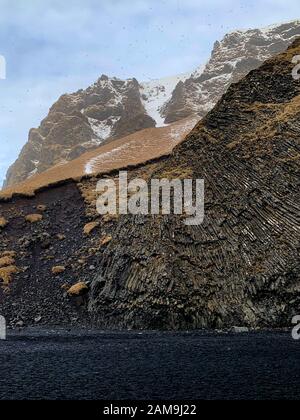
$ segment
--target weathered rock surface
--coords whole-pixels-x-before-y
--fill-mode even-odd
[[[63,95],[53,107],[38,129],[32,129],[29,134],[29,140],[22,150],[18,159],[8,171],[4,187],[16,184],[35,174],[43,172],[51,167],[77,158],[86,152],[97,147],[105,142],[151,127],[159,127],[195,114],[202,118],[215,105],[231,84],[238,81],[253,69],[259,67],[265,60],[286,49],[300,33],[300,22],[296,21],[259,30],[237,31],[229,34],[220,42],[216,42],[211,58],[205,68],[201,67],[190,76],[186,74],[139,84],[134,78],[124,81],[103,76],[93,85],[86,90],[81,90],[71,95]]]
[[[42,187],[48,186],[67,179],[77,179],[87,175],[104,173],[129,166],[135,166],[163,156],[169,155],[176,146],[185,139],[185,138],[198,122],[198,118],[192,117],[187,118],[164,127],[149,128],[102,145],[95,149],[83,154],[78,158],[69,162],[55,166],[39,174],[34,175],[22,182],[0,191],[0,197],[10,197],[14,194],[24,194],[31,195]]]
[[[76,322],[95,322],[103,328],[165,328],[169,329],[242,327],[250,328],[290,326],[292,317],[300,311],[299,208],[299,193],[300,83],[292,78],[292,58],[300,53],[300,39],[286,52],[267,62],[238,83],[231,86],[216,106],[169,157],[145,166],[130,170],[129,176],[147,179],[188,175],[205,180],[205,219],[202,225],[190,227],[183,224],[183,217],[177,216],[148,217],[142,216],[99,217],[95,210],[95,178],[69,183],[45,190],[30,198],[17,197],[1,204],[0,214],[8,223],[1,231],[0,251],[15,251],[18,272],[14,274],[8,290],[0,288],[0,312],[13,325],[34,323],[35,318],[41,319],[40,323],[65,324]],[[87,283],[90,291],[78,300],[71,298],[66,291],[79,282]],[[35,213],[40,204],[47,207],[40,222],[32,224],[24,222],[24,216]],[[50,276],[53,265],[61,265],[67,268],[58,278]],[[100,224],[88,235],[84,235],[84,225],[96,220]],[[57,239],[57,235],[63,235],[63,241]]]
[[[32,129],[29,134],[29,138],[18,159],[8,171],[5,186],[16,184],[35,174],[40,173],[53,166],[75,159],[85,152],[94,149],[107,140],[125,136],[148,127],[155,127],[155,121],[147,114],[141,99],[139,83],[134,79],[123,81],[116,79],[110,79],[106,76],[102,76],[95,84],[84,91],[82,90],[70,95],[63,95],[52,107],[46,119],[41,122],[39,129]]]
[[[185,142],[178,146],[172,156],[156,168],[150,177],[163,177],[168,174],[190,170],[194,178],[205,179],[205,220],[202,225],[194,227],[185,226],[181,218],[177,216],[159,218],[123,217],[110,234],[115,239],[103,253],[97,276],[92,284],[89,308],[107,326],[150,328],[192,328],[209,327],[220,328],[241,325],[247,327],[275,327],[290,326],[292,317],[300,311],[300,275],[299,243],[300,235],[299,194],[300,82],[292,79],[292,57],[300,53],[300,40],[287,52],[269,61],[237,84],[232,86],[214,109],[193,131]]]
[[[204,70],[201,68],[192,74],[187,80],[179,82],[174,91],[171,99],[164,107],[163,113],[165,117],[165,122],[170,123],[194,114],[198,114],[201,117],[205,116],[214,106],[226,91],[231,84],[239,81],[252,70],[257,68],[265,61],[273,56],[286,50],[296,37],[300,37],[300,20],[263,29],[257,29],[245,31],[237,31],[227,34],[221,42],[217,41],[214,46],[211,57]]]

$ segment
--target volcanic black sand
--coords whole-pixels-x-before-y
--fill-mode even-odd
[[[269,332],[238,334],[220,334],[197,332],[188,333],[132,332],[69,331],[60,330],[27,330],[17,333],[9,333],[7,342],[0,342],[0,399],[170,399],[300,399],[300,342],[293,341],[290,333]]]

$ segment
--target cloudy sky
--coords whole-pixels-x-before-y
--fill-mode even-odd
[[[38,125],[47,114],[49,107],[61,94],[84,88],[93,82],[102,74],[123,78],[134,77],[141,81],[172,75],[193,70],[208,59],[214,42],[230,30],[255,28],[300,18],[299,0],[80,0],[0,0],[0,55],[5,57],[7,64],[7,79],[0,81],[0,178],[1,185],[7,168],[16,158],[21,148],[27,140],[29,129]]]

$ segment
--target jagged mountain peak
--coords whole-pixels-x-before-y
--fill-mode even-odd
[[[211,57],[207,64],[194,73],[182,84],[177,85],[173,93],[171,100],[165,105],[164,110],[165,122],[170,123],[179,119],[189,116],[194,113],[202,117],[206,115],[213,107],[226,91],[231,84],[240,80],[252,70],[257,68],[265,61],[271,57],[285,50],[300,34],[300,19],[295,21],[274,25],[260,29],[238,30],[226,34],[222,40],[215,42]]]
[[[267,59],[285,50],[300,33],[300,21],[298,20],[265,28],[231,32],[215,43],[210,60],[205,66],[200,66],[192,73],[139,83],[135,78],[124,80],[103,75],[92,85],[85,90],[80,90],[72,94],[64,95],[52,106],[48,115],[42,122],[39,128],[30,131],[28,141],[17,160],[8,171],[4,186],[10,186],[38,173],[43,172],[52,166],[70,161],[108,141],[125,136],[146,128],[159,127],[193,116],[203,117],[210,111],[232,83],[239,81],[248,73],[259,66]]]
[[[141,83],[140,90],[143,103],[147,113],[149,115],[155,120],[157,127],[161,127],[165,125],[164,111],[164,105],[170,100],[175,87],[178,83],[182,83],[191,75],[188,73],[180,75],[162,78],[163,79],[157,79],[146,82]]]
[[[63,95],[50,109],[48,116],[43,120],[39,128],[30,131],[28,141],[14,165],[9,169],[5,185],[7,186],[15,184],[37,173],[41,173],[50,167],[76,158],[85,152],[95,148],[107,141],[122,137],[146,128],[155,127],[156,122],[147,114],[140,95],[140,85],[135,78],[123,80],[102,75],[94,84],[84,90],[80,90],[75,93]]]

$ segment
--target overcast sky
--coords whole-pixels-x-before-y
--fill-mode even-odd
[[[255,28],[300,18],[299,0],[114,0],[0,0],[0,54],[7,59],[7,80],[0,80],[0,184],[8,167],[16,158],[22,146],[26,143],[29,129],[38,126],[40,122],[47,114],[49,108],[61,94],[87,87],[102,74],[124,78],[135,77],[140,81],[172,75],[193,70],[208,59],[214,42],[230,30]]]

